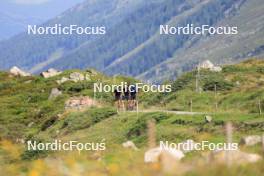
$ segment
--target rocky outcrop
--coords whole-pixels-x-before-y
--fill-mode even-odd
[[[59,84],[62,84],[70,80],[69,78],[63,77],[62,76],[61,80],[59,80],[55,81]]]
[[[207,115],[205,117],[205,122],[207,123],[211,123],[213,119],[211,116]]]
[[[49,98],[50,99],[52,99],[57,97],[63,94],[62,93],[58,88],[53,88],[51,91]]]
[[[185,141],[180,143],[182,145],[178,145],[181,147],[178,149],[184,153],[188,153],[195,150],[195,145],[198,144],[193,141],[194,140],[189,139]]]
[[[26,72],[15,66],[10,69],[10,73],[15,76],[19,76],[24,77],[31,76],[31,74]]]
[[[148,150],[145,154],[144,159],[145,163],[154,163],[160,161],[161,157],[165,155],[166,156],[170,156],[173,160],[178,161],[182,159],[185,156],[183,152],[179,150],[177,150],[173,148],[166,148],[158,147]]]
[[[76,83],[82,81],[90,81],[91,79],[89,74],[84,75],[84,74],[78,72],[74,72],[70,74],[69,77],[63,77],[59,80],[55,81],[59,84],[62,84],[68,81],[72,81]]]
[[[86,97],[73,97],[68,100],[65,104],[65,109],[77,109],[88,108],[93,106],[97,106],[97,104],[94,100],[89,97],[85,96]]]
[[[217,151],[213,152],[211,156],[214,162],[222,164],[226,164],[228,162],[233,165],[238,165],[250,163],[254,163],[259,161],[263,158],[260,155],[256,154],[249,153],[243,152],[239,150],[231,150],[229,151]]]
[[[200,66],[197,66],[201,69],[208,69],[213,72],[221,72],[222,70],[222,68],[218,66],[215,66],[211,61],[207,60],[205,61],[198,65]]]
[[[248,146],[252,146],[262,142],[262,137],[257,135],[253,135],[251,136],[247,136],[242,138],[240,142],[240,144]]]
[[[128,141],[124,143],[121,145],[125,148],[133,149],[134,150],[138,150],[138,149],[135,144],[131,141]]]
[[[84,81],[85,80],[85,76],[83,74],[76,72],[72,73],[70,75],[70,80],[74,82]]]
[[[41,76],[45,78],[50,78],[61,74],[62,72],[59,71],[55,69],[52,68],[46,71],[41,73]]]

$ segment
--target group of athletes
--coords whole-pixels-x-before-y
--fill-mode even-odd
[[[125,110],[131,111],[135,110],[137,106],[137,91],[136,86],[131,85],[133,86],[129,86],[125,87],[122,91],[120,91],[116,89],[114,90],[115,104],[118,110],[120,110],[121,109],[127,111]]]

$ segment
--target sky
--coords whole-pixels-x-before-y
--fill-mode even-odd
[[[49,1],[52,1],[50,0],[8,0],[12,3],[14,3],[24,5],[28,5],[28,4],[32,5],[33,4],[37,5],[41,4],[46,3]]]
[[[55,16],[60,14],[69,8],[73,7],[75,5],[84,1],[85,0],[0,0],[0,12],[11,15],[12,16],[19,15],[24,16],[28,18],[33,17],[37,17],[41,19],[49,19],[55,17]]]
[[[68,9],[74,6],[79,3],[86,1],[84,0],[0,0],[0,40],[7,39],[25,30],[28,24],[40,24],[59,15]]]

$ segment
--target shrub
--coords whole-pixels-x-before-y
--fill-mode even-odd
[[[260,73],[264,74],[264,67],[258,67],[257,70],[258,73]]]
[[[27,149],[22,153],[21,158],[23,160],[35,160],[40,158],[44,158],[48,156],[49,152],[50,151],[38,150],[27,150]],[[36,141],[37,144],[41,143],[44,141],[37,139],[31,139],[32,143],[34,141]]]
[[[223,80],[209,80],[211,81],[207,81],[203,86],[203,90],[208,91],[214,91],[215,89],[215,85],[217,90],[217,91],[221,91],[230,90],[235,86],[233,84],[227,81]]]
[[[41,127],[41,130],[44,131],[48,128],[50,127],[57,121],[58,117],[56,116],[54,116],[50,118],[43,123]]]
[[[62,128],[67,128],[67,130],[68,132],[82,129],[87,128],[95,124],[116,114],[117,114],[116,110],[115,110],[111,108],[94,108],[96,109],[91,109],[86,111],[86,112],[77,113],[73,113],[68,117],[65,119],[63,123]]]
[[[78,93],[86,89],[92,89],[93,87],[91,82],[83,82],[75,83],[73,82],[69,82],[67,83],[60,88],[64,91],[71,92],[75,93],[73,92],[76,92]]]
[[[3,90],[12,88],[14,85],[14,83],[10,82],[3,82],[5,83],[0,83],[0,91]]]
[[[169,116],[163,113],[151,113],[140,117],[139,118],[133,126],[129,129],[127,133],[127,137],[130,138],[137,137],[145,134],[146,133],[147,125],[147,121],[151,119],[153,119],[157,122],[155,123],[159,123],[163,120],[169,118]]]
[[[194,76],[192,72],[191,72],[189,73],[188,73],[177,79],[172,85],[172,91],[174,92],[185,89],[188,84],[191,83],[191,82],[194,78]]]
[[[235,65],[230,65],[223,67],[223,70],[221,70],[225,73],[229,73],[240,72],[248,71],[248,69],[247,68],[243,68]]]

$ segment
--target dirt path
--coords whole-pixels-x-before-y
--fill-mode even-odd
[[[191,115],[204,114],[208,114],[204,112],[194,112],[180,111],[176,111],[160,110],[155,110],[149,109],[151,110],[142,110],[138,111],[139,113],[143,113],[158,112],[171,113],[179,115]],[[125,112],[131,112],[136,113],[138,112],[136,111],[127,111]]]

